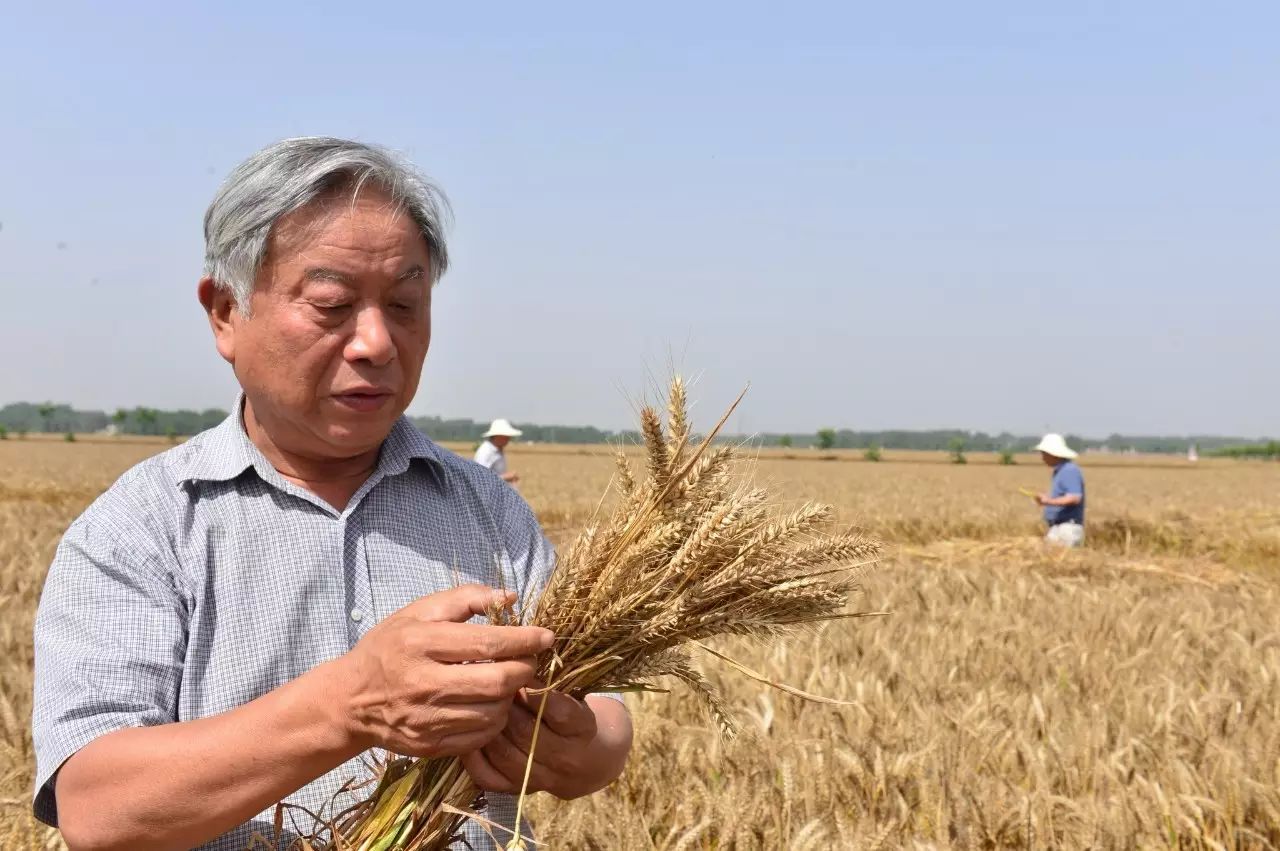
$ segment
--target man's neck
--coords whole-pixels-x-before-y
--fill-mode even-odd
[[[243,423],[246,434],[276,471],[288,481],[314,493],[339,511],[344,510],[347,504],[376,468],[379,455],[378,448],[346,458],[328,458],[288,451],[256,417],[250,404],[246,399],[243,415]]]

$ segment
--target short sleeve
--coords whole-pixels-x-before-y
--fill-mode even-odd
[[[498,469],[503,466],[504,456],[490,443],[486,441],[478,447],[474,456],[474,461],[482,466],[494,471],[499,474],[505,472],[505,469]]]
[[[32,729],[37,766],[34,814],[39,820],[57,826],[57,812],[54,788],[57,773],[65,761],[97,737],[125,728],[150,726],[176,721],[178,695],[186,643],[186,607],[154,537],[126,507],[112,506],[110,491],[71,526],[60,543],[42,593],[35,623],[34,707]]]
[[[503,515],[503,532],[516,577],[522,584],[518,585],[520,601],[530,617],[557,563],[554,548],[543,532],[531,509],[513,488],[504,485],[506,508]],[[600,695],[622,701],[622,695],[611,692],[601,692]]]
[[[1084,485],[1082,473],[1078,466],[1071,464],[1065,468],[1062,472],[1059,486],[1063,495],[1082,495],[1084,491]]]
[[[530,615],[554,568],[556,558],[554,548],[543,532],[532,510],[524,499],[509,484],[497,482],[499,529],[514,582],[512,586],[519,596],[519,605]]]

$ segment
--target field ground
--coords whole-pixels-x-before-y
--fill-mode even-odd
[[[536,809],[541,838],[555,848],[1280,848],[1280,464],[1097,456],[1083,459],[1089,487],[1089,548],[1074,553],[1048,552],[1038,543],[1035,507],[1016,488],[1043,488],[1048,472],[1028,455],[1009,468],[975,454],[965,466],[949,465],[941,454],[887,452],[879,465],[861,461],[859,452],[761,452],[755,474],[788,498],[811,497],[833,503],[841,524],[858,526],[891,544],[885,563],[866,576],[864,607],[892,612],[884,618],[828,626],[779,648],[731,647],[740,661],[792,685],[855,702],[847,709],[804,704],[708,665],[740,711],[749,733],[735,743],[717,740],[694,703],[678,693],[630,699],[639,732],[635,753],[625,778],[604,794],[572,803],[539,800]],[[166,445],[148,440],[0,441],[0,848],[60,847],[56,837],[29,820],[31,622],[45,570],[64,526],[123,470]],[[524,446],[510,453],[523,491],[555,540],[562,543],[589,517],[611,474],[610,460],[600,447]]]

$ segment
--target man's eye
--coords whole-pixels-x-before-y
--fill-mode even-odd
[[[323,318],[330,320],[340,318],[347,313],[351,305],[341,304],[335,304],[313,303],[313,308],[317,310]]]

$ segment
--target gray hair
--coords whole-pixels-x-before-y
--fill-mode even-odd
[[[446,196],[408,161],[387,149],[331,137],[303,137],[282,140],[257,152],[231,172],[218,191],[205,214],[204,227],[206,247],[204,272],[218,287],[232,293],[239,311],[247,316],[254,281],[264,259],[271,231],[278,220],[337,190],[350,191],[353,199],[368,182],[389,195],[417,224],[430,255],[429,279],[433,285],[446,272],[448,261],[444,230],[450,212]]]

